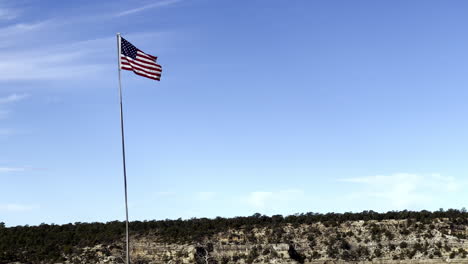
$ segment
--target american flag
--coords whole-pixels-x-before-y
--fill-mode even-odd
[[[147,54],[137,48],[125,39],[121,37],[121,41],[120,68],[124,70],[128,70],[132,71],[136,74],[145,77],[155,80],[160,81],[162,69],[160,65],[156,64],[157,57]]]

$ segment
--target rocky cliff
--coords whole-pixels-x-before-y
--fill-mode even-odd
[[[188,263],[230,264],[239,263],[308,263],[312,264],[371,263],[393,264],[398,263],[418,264],[423,263],[468,263],[468,226],[449,219],[435,219],[425,222],[412,220],[348,221],[336,223],[285,224],[263,227],[241,227],[220,232],[196,241],[181,243],[165,243],[157,234],[133,235],[131,241],[131,253],[133,264]],[[87,247],[65,256],[65,263],[123,263],[123,245],[121,241],[108,245],[97,245],[93,247]]]

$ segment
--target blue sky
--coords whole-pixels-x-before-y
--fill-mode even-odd
[[[468,200],[468,166],[468,22],[466,1],[308,1],[148,0],[106,1],[0,0],[0,210],[0,221],[10,226],[27,224],[107,221],[124,218],[115,33],[119,32],[141,50],[157,56],[164,69],[161,83],[126,72],[122,73],[125,110],[130,220],[250,215],[256,212],[270,215],[309,212],[381,211],[411,209],[463,208]]]

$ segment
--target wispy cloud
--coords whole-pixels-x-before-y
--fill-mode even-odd
[[[373,201],[380,204],[382,208],[400,210],[415,207],[427,207],[439,199],[451,194],[456,193],[461,189],[464,183],[453,177],[443,176],[436,174],[425,175],[421,174],[399,173],[389,175],[380,175],[364,177],[339,179],[342,182],[357,184],[363,188],[359,191],[353,192],[348,198],[354,200],[355,204],[362,200]]]
[[[15,5],[16,1],[10,1],[0,0],[0,21],[5,20],[3,21],[10,20],[17,18],[20,15],[21,11],[20,9],[14,7],[14,3]]]
[[[254,207],[259,208],[264,208],[269,200],[273,197],[273,193],[272,192],[268,192],[258,191],[256,192],[254,192],[250,193],[246,199],[247,203]]]
[[[62,44],[46,45],[47,41],[41,42],[44,38],[42,32],[47,31],[49,36],[61,23],[51,20],[45,20],[34,23],[19,23],[0,28],[0,35],[4,37],[0,41],[1,52],[0,70],[1,72],[0,81],[31,80],[66,80],[99,75],[103,71],[104,67],[97,56],[90,56],[90,54],[96,55],[94,52],[102,47],[97,45],[101,40],[82,42],[66,43]],[[0,103],[22,98],[18,97],[3,99]],[[109,40],[109,46],[113,47],[114,43]],[[78,48],[74,44],[83,44]]]
[[[215,198],[216,194],[215,192],[197,192],[196,195],[195,194],[197,200],[204,201],[213,200],[211,199]]]
[[[18,11],[18,10],[7,8],[1,8],[0,6],[0,20],[9,20],[13,19],[17,17],[19,12]]]
[[[173,196],[177,194],[176,192],[168,191],[160,191],[162,192],[157,192],[156,195],[159,196],[164,197]]]
[[[15,172],[20,172],[25,171],[28,169],[25,167],[0,167],[0,173]]]
[[[35,210],[40,208],[40,206],[38,205],[31,205],[21,204],[11,203],[9,204],[0,204],[0,211],[13,212],[25,212]]]
[[[17,102],[22,100],[30,96],[29,94],[15,94],[17,93],[4,97],[0,97],[0,104],[3,104]]]
[[[30,94],[11,94],[11,95],[4,97],[0,97],[0,106],[7,104],[14,103],[22,100],[30,96],[28,95]],[[7,109],[0,109],[0,120],[8,118],[10,115],[11,111]],[[0,135],[2,134],[0,131]]]
[[[63,32],[72,31],[78,26],[91,26],[96,23],[102,23],[102,19],[90,20],[86,17],[67,17],[67,19],[56,18],[32,22],[22,22],[0,27],[0,55],[1,59],[0,64],[0,81],[60,80],[86,80],[100,77],[107,72],[113,72],[115,68],[115,53],[109,52],[109,48],[115,48],[115,37],[110,37],[76,41],[60,41]],[[119,13],[119,15],[126,15],[150,9],[174,4],[182,0],[163,0]],[[156,33],[135,34],[144,38],[154,38]]]
[[[59,64],[61,63],[56,64],[50,63],[41,69],[40,59],[27,67],[31,74],[26,75],[22,73],[23,71],[21,65],[12,61],[11,68],[7,67],[7,63],[0,63],[0,71],[5,71],[5,75],[0,76],[0,81],[30,80],[65,80],[81,78],[85,76],[95,76],[106,68],[106,66],[98,64],[83,65]]]
[[[0,128],[0,136],[8,136],[14,134],[15,132],[14,130],[5,128]]]
[[[48,26],[52,24],[52,20],[43,20],[45,21],[41,21],[33,23],[19,23],[0,28],[0,34],[5,38],[1,41],[9,40],[4,37],[9,37],[21,35],[29,33],[40,29],[44,29]]]
[[[87,61],[88,55],[96,50],[91,48],[78,51],[69,48],[74,45],[67,45],[67,47],[56,47],[44,49],[37,49],[28,51],[24,50],[20,52],[0,52],[2,59],[0,62],[0,70],[2,74],[0,77],[0,81],[25,80],[62,80],[79,78],[85,76],[89,77],[99,75],[107,67],[103,64]],[[50,54],[44,57],[43,54]]]
[[[269,209],[279,205],[280,207],[285,204],[299,199],[304,198],[305,195],[303,190],[293,189],[288,190],[283,190],[274,192],[268,191],[258,191],[252,192],[243,197],[242,200],[248,205],[253,208],[261,210],[265,209]]]
[[[0,77],[0,81],[31,80],[55,80],[77,78],[85,76],[95,76],[100,73],[103,68],[101,64],[94,62],[87,61],[85,57],[96,50],[90,45],[83,46],[79,49],[72,47],[74,43],[69,43],[58,46],[46,45],[42,47],[38,45],[32,45],[23,47],[19,49],[17,45],[22,45],[33,40],[36,42],[41,38],[41,32],[55,26],[50,20],[33,23],[20,23],[0,28],[0,33],[3,37],[0,41],[0,47],[4,47],[0,52],[0,70],[2,73]],[[0,104],[22,99],[27,96],[23,95],[14,95],[8,98],[1,98]]]
[[[111,37],[92,39],[51,46],[42,47],[30,47],[17,51],[0,50],[0,56],[2,59],[0,62],[0,81],[49,80],[88,80],[94,77],[101,78],[104,73],[114,74],[115,64],[115,53],[109,51],[109,47],[115,47],[115,37]],[[142,40],[160,38],[162,33],[138,33],[132,35],[132,39]]]
[[[46,168],[41,168],[25,166],[23,167],[0,167],[0,173],[21,172],[30,171],[42,171],[49,170]]]
[[[142,6],[141,7],[132,9],[115,14],[115,16],[124,16],[137,13],[140,12],[150,9],[159,8],[159,7],[163,7],[175,4],[182,1],[183,0],[163,0],[155,3],[150,4]]]
[[[0,119],[4,119],[8,117],[10,112],[11,111],[5,110],[0,110]]]

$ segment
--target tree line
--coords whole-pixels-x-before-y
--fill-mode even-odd
[[[382,213],[371,211],[365,211],[358,213],[306,213],[284,216],[280,215],[266,216],[257,213],[251,216],[229,218],[217,217],[213,219],[205,218],[180,219],[172,220],[134,221],[130,223],[131,236],[152,235],[160,242],[167,243],[192,243],[208,238],[218,233],[233,229],[242,229],[248,232],[254,228],[269,227],[273,229],[288,224],[294,225],[311,224],[320,222],[329,225],[338,225],[346,221],[395,220],[410,219],[417,222],[428,223],[435,219],[446,218],[450,219],[458,224],[468,225],[468,214],[465,208],[459,210],[455,209],[432,211],[393,211]],[[125,233],[125,222],[117,221],[113,221],[105,223],[73,223],[61,225],[49,224],[43,224],[36,226],[24,226],[6,227],[4,223],[0,223],[0,263],[5,263],[17,261],[21,262],[44,263],[48,261],[62,261],[64,254],[78,253],[81,248],[98,244],[118,244],[123,241]]]

